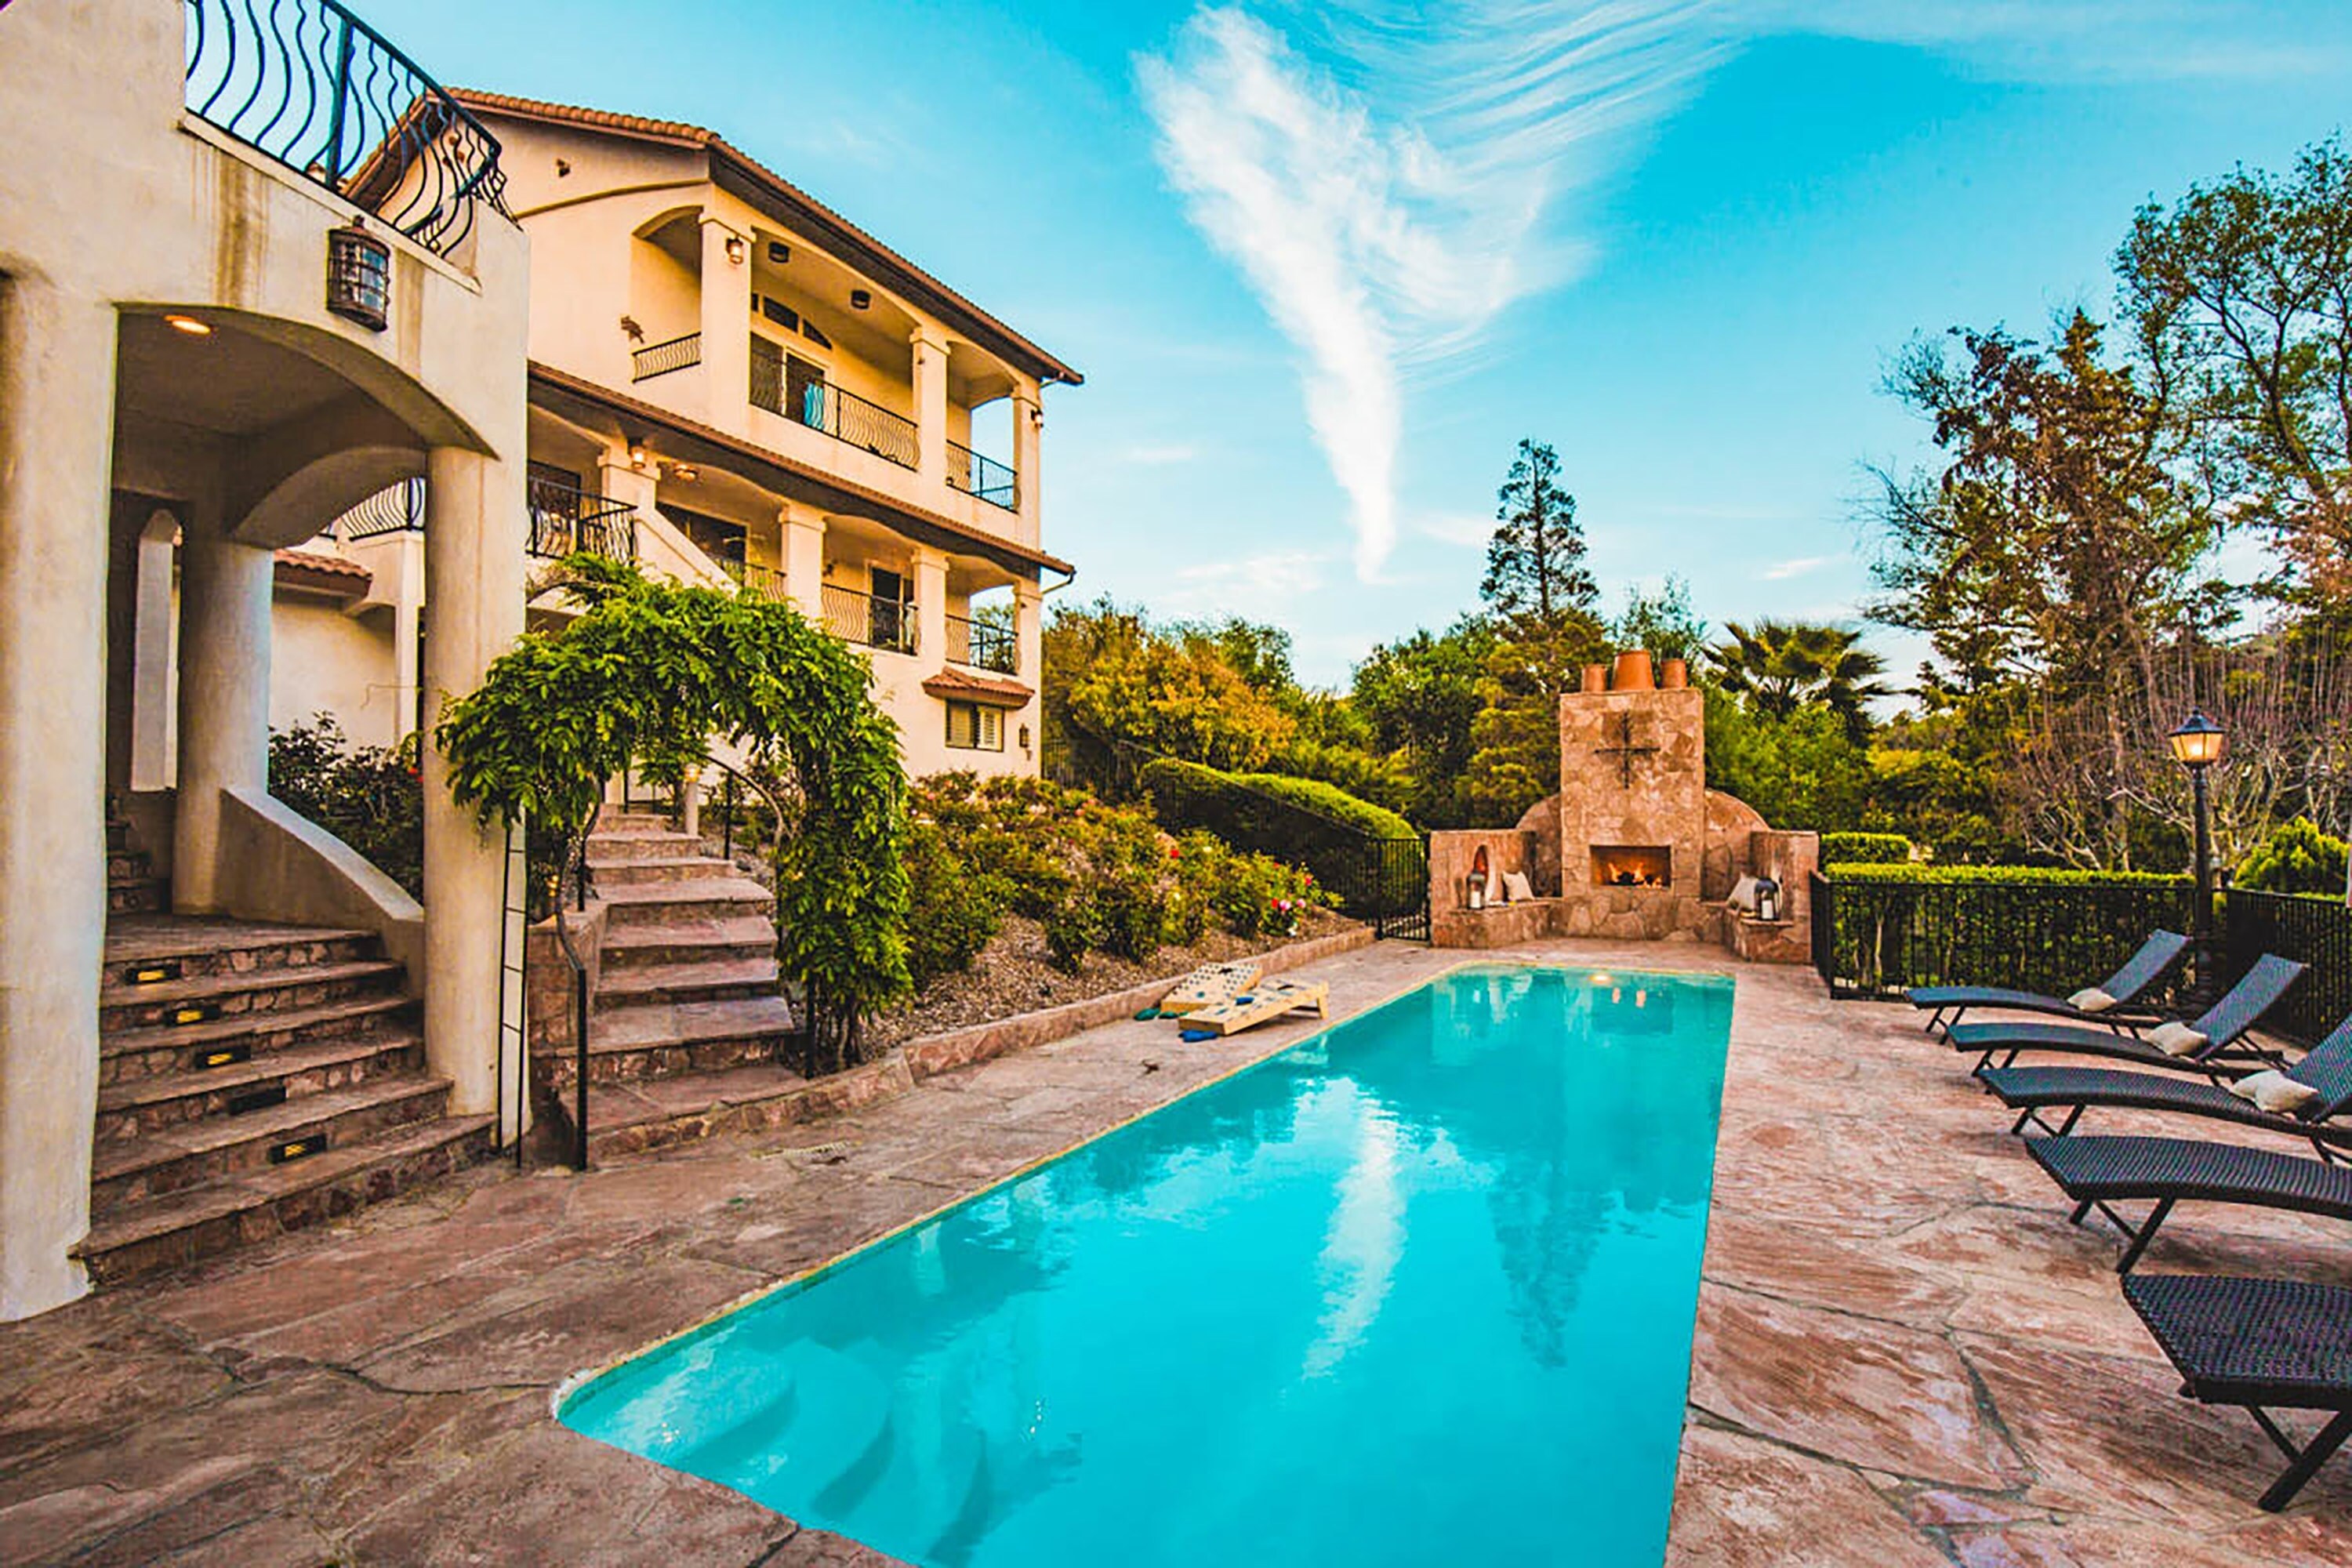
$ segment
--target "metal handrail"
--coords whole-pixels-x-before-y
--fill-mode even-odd
[[[425,517],[425,480],[411,477],[373,494],[340,516],[330,531],[344,543],[408,531],[423,531]]]
[[[447,257],[471,234],[478,204],[505,215],[499,141],[399,48],[334,0],[183,0],[185,26],[184,108],[205,123],[383,220],[387,226],[439,255]]]
[[[827,630],[851,643],[910,655],[918,652],[918,609],[912,601],[886,598],[832,583],[822,586],[823,620]]]
[[[812,379],[795,394],[788,395],[786,357],[779,344],[755,333],[751,338],[750,400],[754,405],[909,469],[918,468],[919,432],[914,421],[827,382]]]
[[[994,621],[951,615],[946,616],[947,661],[1007,675],[1018,674],[1018,651],[1015,629]]]
[[[528,535],[526,552],[534,558],[557,559],[582,551],[620,563],[636,558],[636,520],[634,507],[625,501],[609,500],[570,486],[533,479],[527,489]]]
[[[632,351],[632,382],[640,382],[700,363],[702,355],[701,335],[699,331]]]
[[[791,603],[785,574],[778,569],[752,563],[730,563],[727,569],[742,588],[758,597],[778,605]]]
[[[1013,468],[979,454],[968,447],[950,439],[945,443],[949,456],[947,480],[950,487],[1008,510],[1019,510],[1018,473]]]

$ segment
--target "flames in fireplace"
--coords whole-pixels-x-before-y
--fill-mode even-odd
[[[1601,887],[1667,888],[1672,883],[1671,851],[1664,846],[1595,846],[1591,849],[1594,885]]]

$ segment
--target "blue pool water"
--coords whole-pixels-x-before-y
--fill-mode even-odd
[[[1654,1566],[1662,1561],[1679,1440],[1732,994],[1727,979],[1515,968],[1460,971],[1172,1104],[599,1377],[566,1402],[561,1419],[581,1432],[746,1493],[786,1514],[924,1565],[1482,1563]]]

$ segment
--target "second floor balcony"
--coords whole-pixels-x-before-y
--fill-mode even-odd
[[[569,482],[534,474],[527,485],[528,554],[541,559],[558,560],[580,551],[623,562],[636,558],[636,521],[634,509],[626,502],[609,500]]]
[[[997,618],[954,616],[946,616],[947,660],[965,667],[1007,675],[1018,675],[1017,637],[1011,623]]]
[[[910,470],[919,468],[919,436],[916,422],[799,369],[800,364],[765,337],[751,337],[750,399],[752,405]]]
[[[824,628],[850,643],[911,656],[918,651],[918,608],[912,601],[883,597],[829,582],[820,589]]]

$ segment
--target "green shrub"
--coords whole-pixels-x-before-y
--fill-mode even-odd
[[[2038,867],[1841,864],[1834,868],[1831,880],[1840,883],[2003,886],[2042,886],[2189,887],[2192,879],[2182,874],[2086,870]]]
[[[320,711],[310,723],[271,732],[268,748],[268,778],[271,795],[340,839],[416,897],[423,896],[422,789],[414,735],[390,750],[349,742],[332,715]]]
[[[910,823],[906,843],[906,863],[911,889],[907,960],[912,980],[918,988],[944,974],[964,970],[1000,930],[1011,899],[1010,884],[998,873],[978,870],[952,844],[937,822],[918,818]]]
[[[1043,924],[1051,963],[1068,973],[1076,973],[1085,956],[1101,944],[1103,923],[1092,900],[1073,896],[1046,913]]]
[[[1908,864],[1914,857],[1914,845],[1904,835],[1888,833],[1832,832],[1821,834],[1821,859],[1824,866],[1846,866],[1863,864]]]
[[[2237,868],[2234,884],[2250,889],[2286,893],[2342,894],[2347,885],[2347,841],[2325,833],[2308,818],[2298,817],[2279,825]]]
[[[1163,822],[1180,817],[1182,828],[1205,827],[1235,843],[1234,836],[1217,826],[1221,820],[1246,836],[1278,837],[1301,829],[1318,834],[1317,818],[1353,837],[1407,838],[1417,836],[1412,825],[1401,816],[1321,781],[1276,774],[1229,773],[1171,758],[1160,758],[1146,765],[1139,775],[1142,785],[1151,795]]]

